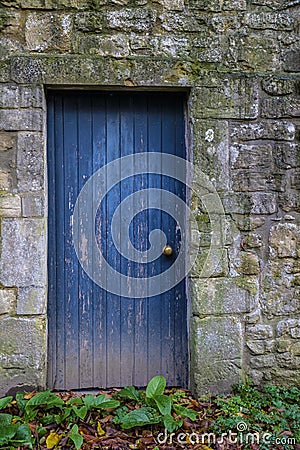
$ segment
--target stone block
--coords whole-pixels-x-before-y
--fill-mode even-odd
[[[294,171],[290,176],[290,185],[292,189],[300,191],[300,172],[298,171]]]
[[[260,121],[253,123],[246,124],[242,124],[238,123],[233,125],[232,129],[231,136],[234,141],[239,140],[245,141],[266,139],[273,140],[290,141],[294,140],[295,136],[295,126],[292,122],[284,120],[279,121]]]
[[[42,9],[47,7],[47,0],[20,0],[20,4],[21,8],[28,9],[26,8],[33,9]]]
[[[31,133],[19,133],[18,136],[17,170],[18,186],[20,191],[36,191],[44,189],[44,141],[41,134]]]
[[[254,214],[260,215],[267,214],[274,214],[278,210],[276,193],[271,193],[257,192],[252,194],[251,195],[252,204],[251,213]]]
[[[295,82],[292,80],[286,77],[284,78],[273,75],[263,80],[262,81],[262,87],[265,92],[271,95],[287,95],[293,93],[295,90]]]
[[[15,308],[16,302],[16,291],[13,289],[0,289],[0,315],[12,313],[14,308]]]
[[[4,132],[0,133],[0,152],[6,152],[8,151],[16,148],[16,135],[17,134],[13,133]]]
[[[260,271],[260,268],[259,259],[257,255],[253,253],[244,251],[246,252],[240,252],[239,257],[235,258],[234,263],[235,268],[238,273],[244,275],[258,275]]]
[[[228,392],[234,383],[235,383],[241,378],[242,354],[242,327],[240,322],[230,317],[221,317],[201,319],[193,316],[191,323],[191,352],[192,358],[191,362],[192,384],[194,390],[198,394]]]
[[[21,216],[21,198],[17,195],[7,193],[9,194],[0,194],[0,217],[17,217]]]
[[[29,109],[4,109],[0,110],[0,130],[9,131],[21,131],[25,130],[38,131],[42,131],[43,127],[43,114],[42,110],[27,108]]]
[[[284,210],[282,211],[288,212],[293,211],[300,212],[300,195],[299,191],[296,191],[292,190],[288,192],[280,193],[278,202],[279,206]]]
[[[168,9],[166,10],[180,11],[184,10],[185,4],[184,5],[184,0],[155,0],[155,1],[163,6],[163,8]]]
[[[27,288],[19,288],[18,293],[16,311],[17,315],[40,315],[45,314],[46,310],[46,305],[47,297],[45,288],[39,288],[29,287]]]
[[[245,237],[244,242],[246,247],[251,248],[261,248],[263,245],[263,236],[259,234],[255,233],[250,233]]]
[[[18,83],[39,83],[43,82],[44,78],[43,77],[46,70],[43,63],[44,60],[40,59],[37,59],[33,57],[27,57],[21,56],[23,57],[13,57],[11,63],[11,79]]]
[[[265,30],[267,29],[288,31],[286,30],[293,30],[296,22],[293,16],[289,14],[285,13],[273,12],[263,12],[255,13],[257,12],[247,13],[245,18],[245,22],[250,28],[257,29],[261,29]]]
[[[284,58],[284,63],[283,67],[285,71],[290,72],[299,72],[300,70],[300,50],[296,49],[297,50],[290,50],[285,53]]]
[[[94,33],[102,32],[104,27],[104,17],[102,12],[82,12],[76,14],[74,20],[74,25],[77,30],[85,32]]]
[[[221,0],[190,0],[188,1],[190,9],[202,10],[218,12],[222,10],[222,4]]]
[[[16,135],[13,133],[0,133],[0,190],[5,191],[10,191],[16,188]]]
[[[229,273],[228,263],[228,259],[226,250],[224,249],[212,247],[210,251],[206,248],[199,249],[195,262],[190,272],[190,276],[194,278],[204,278],[225,276]]]
[[[223,5],[223,10],[228,11],[245,11],[247,8],[247,1],[245,0],[224,0]]]
[[[252,71],[268,72],[271,65],[274,71],[280,71],[282,63],[280,56],[280,46],[278,41],[274,37],[275,31],[271,30],[251,30],[251,29],[244,33],[242,39],[237,40],[236,45],[236,51],[237,57],[235,58],[243,61],[243,71],[246,64]]]
[[[254,341],[248,341],[246,344],[252,354],[257,355],[264,355],[262,354],[273,352],[275,344],[275,340],[258,340]]]
[[[31,51],[36,51],[40,52],[51,51],[68,52],[70,49],[70,38],[72,27],[72,17],[70,14],[66,14],[31,12],[27,18],[25,28],[25,37],[27,49]]]
[[[273,153],[276,164],[278,168],[283,169],[287,169],[295,167],[300,167],[300,144],[294,144],[285,142],[276,143],[274,147]]]
[[[10,60],[6,61],[0,61],[0,83],[7,82],[10,80]]]
[[[129,55],[129,41],[127,37],[123,35],[118,34],[111,36],[102,36],[94,35],[80,36],[75,45],[76,53],[95,55],[106,56],[111,56],[117,58],[121,58],[125,57]]]
[[[26,385],[38,387],[44,387],[46,370],[45,364],[46,344],[46,325],[44,321],[40,319],[10,317],[12,318],[2,318],[0,321],[0,347],[1,349],[0,362],[1,388],[0,395],[4,395],[12,388],[19,387],[18,391],[22,390],[22,386]]]
[[[236,220],[237,228],[242,231],[249,231],[254,230],[261,227],[265,224],[266,220],[265,218],[261,217],[245,217],[238,215],[240,216],[236,216]]]
[[[281,263],[279,268],[280,274],[276,271],[271,272],[268,277],[263,279],[263,288],[261,294],[261,307],[262,311],[267,318],[271,319],[277,316],[293,316],[300,313],[300,290],[292,287],[291,280],[286,276],[282,276],[283,269]]]
[[[300,319],[293,319],[289,318],[291,319],[285,319],[278,322],[276,328],[276,334],[278,337],[285,336],[291,336],[291,337],[300,335]]]
[[[232,169],[249,169],[270,170],[272,167],[273,160],[272,159],[272,146],[269,144],[257,144],[251,145],[241,144],[237,144],[230,147],[230,160]]]
[[[33,86],[21,86],[10,84],[12,85],[0,85],[0,108],[18,108],[43,107],[43,96],[42,91],[40,87]]]
[[[155,23],[156,19],[156,11],[149,8],[123,8],[119,10],[109,11],[106,14],[106,21],[108,28],[122,31],[145,32],[150,31],[153,27]]]
[[[300,227],[293,223],[280,223],[280,224],[273,226],[270,231],[269,243],[270,247],[270,253],[271,257],[276,258],[300,258]]]
[[[194,104],[194,118],[218,118],[222,119],[247,118],[256,118],[258,114],[258,89],[257,80],[249,78],[220,78],[219,84],[216,88],[204,87],[199,87],[194,89],[194,96],[193,100]]]
[[[273,329],[271,325],[257,324],[253,326],[248,326],[246,332],[247,330],[247,339],[254,341],[259,340],[264,340],[273,338]]]
[[[265,355],[258,355],[252,356],[250,360],[250,364],[251,368],[255,369],[259,369],[263,370],[267,368],[271,368],[275,366],[276,360],[275,355],[269,354]]]
[[[217,278],[203,281],[199,280],[191,280],[190,282],[192,303],[192,314],[199,316],[212,315],[217,316],[225,314],[233,314],[249,312],[254,306],[255,302],[255,298],[249,291],[238,286],[232,279],[226,278]]]
[[[2,219],[2,250],[0,262],[0,283],[7,286],[15,286],[19,287],[34,286],[45,287],[46,279],[46,255],[45,232],[45,223],[43,219]]]
[[[223,121],[195,120],[193,127],[194,151],[194,163],[205,172],[218,190],[224,190],[228,189],[229,177],[229,160],[228,137],[228,123]]]
[[[169,32],[185,32],[183,33],[190,32],[198,32],[202,30],[202,26],[197,20],[194,14],[189,13],[185,12],[183,13],[165,12],[159,16],[160,21],[163,29]]]
[[[224,209],[226,213],[231,214],[249,214],[251,210],[252,206],[251,198],[249,194],[245,193],[237,193],[229,192],[224,195],[223,202]]]
[[[293,97],[289,96],[290,97],[278,97],[266,98],[262,100],[261,105],[261,116],[267,118],[277,118],[296,117],[300,117],[300,98]]]
[[[22,216],[25,217],[39,217],[44,216],[45,211],[44,204],[44,194],[35,194],[31,195],[30,194],[26,195],[22,195]]]
[[[204,27],[203,24],[201,30],[196,34],[202,37],[198,38],[193,34],[191,34],[189,40],[189,47],[187,56],[194,59],[198,64],[203,62],[206,63],[213,63],[218,62],[223,64],[227,57],[229,51],[229,45],[228,41],[224,40],[224,36],[216,31],[212,34],[211,30],[205,25]]]
[[[245,170],[241,170],[232,175],[232,187],[234,191],[243,192],[267,191],[271,190],[275,190],[275,186],[274,179],[268,172],[261,172]]]

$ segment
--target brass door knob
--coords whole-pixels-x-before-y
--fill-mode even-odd
[[[171,246],[170,245],[166,245],[163,249],[163,254],[167,256],[171,256],[173,254],[173,250]]]

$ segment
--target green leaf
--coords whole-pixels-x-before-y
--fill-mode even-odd
[[[151,398],[152,398],[157,395],[162,395],[165,389],[166,385],[166,379],[162,376],[154,376],[150,381],[147,386],[146,391],[146,397]]]
[[[12,398],[14,397],[10,396],[8,397],[7,397],[0,399],[0,410],[6,408],[9,403],[14,399]]]
[[[171,414],[172,402],[171,398],[166,395],[155,395],[153,398],[161,414],[164,415]]]
[[[95,397],[91,394],[89,394],[85,396],[83,400],[85,405],[90,409],[90,408],[105,409],[116,408],[120,406],[120,402],[106,397],[104,393],[100,395]]]
[[[124,417],[123,418],[121,426],[125,429],[133,428],[134,427],[147,425],[159,423],[160,422],[160,418],[157,414],[155,410],[152,408],[144,407],[146,408],[141,408],[130,412]]]
[[[12,423],[13,416],[9,414],[0,413],[0,429],[5,426],[11,425]]]
[[[86,416],[88,411],[88,407],[87,406],[83,406],[80,408],[79,408],[75,406],[72,407],[74,408],[72,408],[76,415],[83,420],[84,420]]]
[[[18,428],[15,438],[15,440],[17,440],[21,441],[26,445],[28,445],[31,450],[33,447],[33,442],[31,432],[29,425],[25,424],[21,424]]]
[[[120,402],[119,401],[106,398],[106,399],[100,402],[97,402],[96,406],[95,406],[96,408],[107,409],[114,409],[120,406]]]
[[[174,407],[175,412],[183,418],[187,417],[194,421],[197,419],[198,413],[190,409],[184,407],[180,405],[174,404],[173,409]]]
[[[16,395],[16,399],[18,407],[21,412],[24,412],[27,401],[24,397],[25,393],[23,392],[18,392]]]
[[[140,392],[136,390],[134,386],[126,386],[120,391],[119,391],[117,395],[119,396],[133,400],[134,400],[139,403],[142,403],[143,399],[143,398]]]
[[[83,443],[83,437],[79,434],[78,429],[78,427],[75,423],[72,428],[70,432],[68,437],[72,440],[75,446],[75,449],[78,450],[80,449]]]
[[[182,426],[183,422],[182,420],[175,420],[171,414],[165,414],[163,418],[164,425],[168,432],[171,433],[176,430]]]
[[[95,406],[95,399],[94,395],[90,394],[87,394],[83,399],[84,406],[85,404],[89,409]]]
[[[17,431],[18,427],[15,425],[7,425],[5,426],[1,426],[0,429],[0,445],[8,444],[15,435]]]
[[[35,395],[28,401],[25,408],[36,406],[46,405],[46,408],[49,409],[53,407],[60,407],[64,405],[64,401],[59,397],[53,393],[49,390],[46,390]]]

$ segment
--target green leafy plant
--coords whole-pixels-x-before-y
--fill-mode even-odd
[[[285,435],[295,439],[298,443],[300,440],[300,389],[294,388],[278,387],[270,384],[265,386],[261,391],[254,387],[252,383],[249,382],[245,384],[241,383],[234,388],[233,395],[228,397],[220,396],[216,399],[216,403],[219,408],[218,419],[213,423],[212,427],[213,431],[219,434],[235,429],[241,421],[245,424],[249,433],[258,431],[261,435],[265,432],[271,433],[270,442],[262,444],[261,449],[272,449],[277,438]],[[290,449],[289,444],[282,444],[282,448]],[[246,444],[244,448],[250,448]]]
[[[127,429],[146,425],[163,424],[166,429],[171,433],[181,427],[183,423],[182,419],[188,417],[192,420],[196,420],[197,416],[197,413],[176,403],[174,403],[172,394],[168,395],[164,394],[166,387],[166,379],[162,376],[154,376],[149,382],[146,388],[145,395],[143,395],[132,386],[126,387],[119,392],[118,396],[127,398],[134,401],[141,406],[141,407],[122,416],[123,417],[117,416],[116,421],[121,424],[122,428]]]

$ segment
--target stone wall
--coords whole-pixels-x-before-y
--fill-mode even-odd
[[[211,178],[222,200],[226,215],[226,244],[211,278],[201,277],[201,270],[210,240],[210,220],[200,201],[193,204],[201,241],[201,250],[190,278],[191,316],[190,320],[191,384],[196,393],[227,391],[233,383],[248,375],[258,383],[269,381],[300,385],[300,163],[299,130],[300,100],[299,4],[297,0],[37,0],[2,0],[0,4],[0,197],[1,236],[0,279],[0,374],[1,394],[16,386],[46,386],[46,321],[47,279],[46,267],[47,215],[46,175],[45,89],[50,86],[108,86],[130,88],[186,88],[189,92],[189,118],[190,150],[195,164]]]

